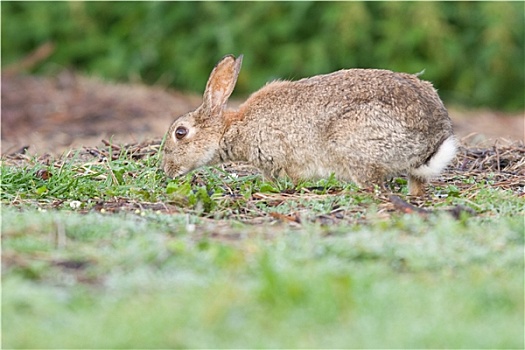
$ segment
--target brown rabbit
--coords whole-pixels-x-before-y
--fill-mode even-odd
[[[162,167],[169,176],[176,177],[199,167],[230,161],[245,161],[262,170],[265,176],[272,178],[287,176],[294,180],[323,178],[333,174],[340,180],[351,181],[361,186],[376,184],[382,185],[386,178],[404,173],[409,176],[409,191],[411,195],[422,195],[427,180],[440,174],[456,153],[456,142],[448,113],[433,86],[414,75],[374,69],[350,69],[293,81],[273,81],[253,94],[236,110],[224,109],[233,90],[241,67],[242,55],[236,58],[230,55],[224,57],[214,68],[207,83],[202,104],[195,110],[177,118],[171,125],[166,136]]]

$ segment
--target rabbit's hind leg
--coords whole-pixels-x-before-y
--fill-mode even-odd
[[[417,177],[413,175],[409,175],[408,181],[409,195],[414,196],[421,196],[425,195],[425,185],[427,181],[426,180],[419,177]]]

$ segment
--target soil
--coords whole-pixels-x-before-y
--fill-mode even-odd
[[[174,118],[197,107],[201,101],[201,96],[193,94],[186,94],[156,86],[149,86],[138,84],[118,84],[78,75],[72,72],[65,71],[54,77],[31,76],[16,74],[2,73],[1,110],[1,150],[3,155],[26,151],[32,154],[60,154],[71,149],[101,145],[101,140],[110,140],[115,144],[135,143],[162,138]],[[480,144],[498,139],[513,141],[524,141],[524,113],[516,113],[512,115],[486,110],[465,110],[449,107],[449,112],[454,123],[456,132],[465,144]],[[239,105],[241,101],[235,99],[230,105]]]

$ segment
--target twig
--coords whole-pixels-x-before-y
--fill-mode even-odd
[[[399,197],[395,195],[391,195],[390,194],[389,199],[394,206],[395,209],[404,213],[410,214],[412,213],[416,213],[425,216],[431,213],[427,210],[414,206],[403,200]]]
[[[10,75],[14,75],[19,73],[25,70],[30,69],[36,65],[40,62],[46,59],[54,52],[55,48],[55,44],[51,42],[46,42],[38,47],[19,62],[13,64],[3,69],[3,74]]]
[[[300,218],[296,215],[292,216],[280,214],[281,213],[272,212],[268,214],[270,215],[270,216],[278,220],[296,223],[298,224],[302,223],[301,222]]]
[[[416,207],[406,202],[399,197],[395,195],[390,195],[389,198],[394,206],[394,208],[404,213],[410,214],[415,213],[420,215],[426,217],[430,214],[436,213],[440,210],[429,210]],[[474,216],[476,213],[473,209],[460,205],[455,206],[455,207],[445,210],[445,212],[449,213],[456,219],[460,219],[464,213]]]
[[[20,154],[25,154],[27,150],[31,146],[27,145],[25,146],[23,146],[17,150],[9,154],[8,156],[13,157]]]
[[[497,171],[501,173],[500,158],[499,150],[497,146],[498,141],[497,139],[494,145],[494,150],[496,154],[496,161]]]
[[[121,147],[117,145],[113,144],[110,142],[106,140],[102,139],[102,143],[104,143],[104,145],[113,148],[111,149],[120,150],[121,148]]]

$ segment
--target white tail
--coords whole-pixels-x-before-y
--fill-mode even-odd
[[[446,139],[443,142],[439,147],[437,151],[430,159],[427,163],[411,171],[411,174],[420,178],[427,179],[437,177],[442,171],[452,160],[456,154],[457,150],[457,142],[454,136],[451,136]]]

